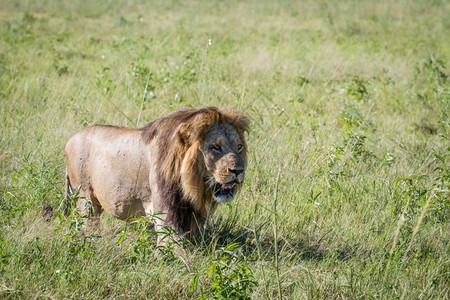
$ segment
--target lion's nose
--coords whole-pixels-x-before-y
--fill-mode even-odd
[[[233,173],[237,176],[245,171],[243,170],[245,169],[229,169],[228,168],[229,172]]]

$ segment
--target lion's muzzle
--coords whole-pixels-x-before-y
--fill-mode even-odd
[[[234,196],[237,186],[243,182],[244,178],[244,169],[234,170],[235,169],[229,170],[229,174],[225,177],[223,181],[225,183],[219,183],[216,179],[212,187],[213,196],[215,201],[221,203],[228,203],[234,201]]]

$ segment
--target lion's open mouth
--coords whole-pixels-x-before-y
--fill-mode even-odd
[[[224,203],[231,202],[234,198],[235,183],[233,182],[234,183],[229,183],[223,184],[217,183],[212,186],[213,195],[215,200],[218,202]]]

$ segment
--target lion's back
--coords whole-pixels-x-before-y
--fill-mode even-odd
[[[66,144],[65,151],[66,162],[68,170],[72,170],[78,173],[76,177],[81,177],[86,179],[90,174],[86,174],[92,166],[92,163],[102,159],[108,152],[121,148],[120,143],[126,141],[126,137],[131,135],[133,141],[134,140],[139,139],[139,130],[107,125],[94,125],[83,129],[72,136]]]

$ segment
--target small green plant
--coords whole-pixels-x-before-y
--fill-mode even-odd
[[[448,162],[450,155],[450,148],[448,148],[446,153],[441,155],[436,153],[435,154],[436,161],[438,162],[438,166],[433,170],[437,173],[433,183],[433,189],[435,196],[436,201],[432,203],[431,208],[431,217],[434,222],[442,223],[447,222],[450,216],[450,198],[448,197],[449,193],[450,179],[450,168]]]
[[[356,132],[350,133],[345,141],[345,145],[350,149],[353,154],[354,157],[357,158],[361,157],[365,159],[374,155],[370,151],[366,149],[365,144],[365,142],[367,138],[367,136],[361,133]]]
[[[81,185],[74,191],[69,185],[69,191],[68,195],[65,195],[63,199],[60,201],[59,210],[61,212],[66,216],[76,211],[76,204],[77,200],[81,198],[79,195],[81,189]]]
[[[431,56],[424,62],[423,67],[423,69],[428,71],[430,80],[434,81],[438,84],[443,84],[447,81],[448,77],[448,76],[445,71],[446,69],[446,65],[444,60],[442,59],[436,59],[435,57]]]
[[[38,162],[33,162],[30,154],[26,154],[17,167],[13,168],[10,184],[13,188],[6,189],[6,196],[14,202],[4,202],[5,205],[9,204],[11,210],[18,212],[21,208],[28,208],[36,206],[41,206],[53,198],[59,198],[61,193],[53,182],[57,182],[60,175],[58,171],[59,167],[56,163],[50,161]],[[2,209],[2,202],[0,199],[0,209]]]
[[[161,220],[160,213],[153,214],[148,214],[143,217],[133,219],[124,227],[119,236],[118,243],[122,244],[127,236],[127,232],[131,229],[138,234],[136,235],[127,246],[128,256],[129,260],[133,263],[137,261],[141,261],[149,258],[155,250],[156,250],[163,254],[165,260],[173,260],[175,256],[174,252],[178,247],[182,247],[182,241],[175,239],[175,231],[171,228],[167,226],[162,227],[159,231],[154,230],[154,225],[157,221]],[[157,245],[158,238],[160,239],[161,243]]]
[[[403,208],[406,221],[410,220],[419,213],[426,200],[426,196],[429,191],[425,184],[426,176],[411,176],[409,177],[401,177],[396,179],[393,183],[394,189],[393,196],[396,202],[393,211],[392,210],[393,215],[397,215],[401,214]]]
[[[62,76],[66,75],[70,73],[69,67],[66,65],[61,65],[55,62],[54,64],[54,68],[58,75],[61,76]]]
[[[182,63],[176,66],[174,70],[172,70],[173,75],[173,80],[178,83],[180,88],[189,84],[193,82],[197,79],[197,74],[200,63],[200,51],[193,51],[188,53],[182,57],[183,61]]]
[[[134,97],[137,102],[142,105],[149,100],[156,97],[155,91],[155,87],[153,82],[154,80],[154,75],[152,71],[146,66],[132,63],[132,67],[129,75],[137,88],[137,92],[135,93]]]
[[[115,83],[114,82],[109,73],[110,68],[108,67],[103,67],[102,71],[97,75],[96,86],[102,95],[108,99],[112,98],[114,94],[116,87]]]
[[[341,157],[345,154],[345,150],[344,147],[337,145],[333,145],[329,147],[329,153],[327,157],[327,164],[329,168],[331,168],[335,166],[340,160],[341,162]]]
[[[241,246],[237,243],[233,243],[223,248],[221,248],[215,252],[215,258],[211,260],[205,272],[210,280],[210,287],[204,290],[200,299],[250,299],[249,295],[254,287],[256,286],[256,282],[250,269],[248,266],[246,257],[237,250]],[[192,285],[195,290],[198,286],[198,282],[199,278],[197,274],[193,280]]]
[[[306,84],[310,83],[310,81],[307,77],[300,75],[296,77],[295,80],[297,84],[300,88],[303,88]]]
[[[67,220],[64,216],[61,211],[55,212],[55,219],[58,223],[55,229],[56,232],[63,232],[63,239],[66,243],[69,252],[74,255],[80,255],[81,257],[85,257],[90,256],[95,254],[95,238],[98,238],[100,236],[88,234],[82,230],[86,230],[86,225],[88,222],[88,216],[83,216],[79,214],[75,209]]]
[[[366,100],[369,94],[368,93],[367,88],[368,82],[364,79],[358,76],[354,76],[351,80],[351,81],[347,90],[348,95],[349,95],[357,100],[361,101],[362,100]]]
[[[347,106],[341,113],[341,119],[343,122],[346,128],[346,130],[350,130],[353,128],[358,128],[362,126],[364,121],[365,121],[364,118],[361,113],[356,107],[352,106]]]

